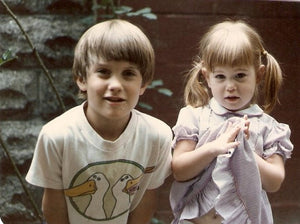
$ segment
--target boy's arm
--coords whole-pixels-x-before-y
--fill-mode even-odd
[[[63,190],[58,190],[45,188],[44,191],[42,203],[42,208],[44,216],[47,222],[47,224],[69,224],[67,207]]]
[[[158,195],[157,197],[158,190],[156,189],[152,189],[154,190],[147,190],[144,195],[142,199],[138,205],[129,215],[128,221],[127,224],[135,224],[137,223],[142,224],[146,224],[150,223],[151,219],[153,216],[156,210],[157,206],[157,201]]]

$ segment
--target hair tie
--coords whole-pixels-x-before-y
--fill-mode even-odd
[[[268,52],[265,50],[263,50],[262,53],[262,55],[267,56]]]

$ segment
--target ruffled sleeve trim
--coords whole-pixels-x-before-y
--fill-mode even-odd
[[[268,158],[274,154],[278,154],[282,156],[284,160],[291,158],[291,156],[293,149],[293,145],[290,140],[290,138],[291,132],[289,127],[287,124],[279,123],[278,123],[274,121],[274,125],[272,129],[268,135],[265,140],[264,149],[262,156],[264,159]]]
[[[174,149],[176,145],[177,142],[181,140],[191,140],[197,142],[198,142],[198,131],[194,129],[189,128],[181,125],[178,125],[173,128],[174,134],[175,135],[172,144],[172,148]]]

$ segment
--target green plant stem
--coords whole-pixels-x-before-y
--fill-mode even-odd
[[[25,37],[36,58],[41,67],[44,72],[44,73],[48,79],[49,82],[56,96],[62,110],[63,111],[67,110],[66,109],[64,104],[54,84],[52,76],[49,71],[46,67],[40,56],[38,52],[34,46],[26,31],[25,31],[14,13],[13,13],[4,0],[1,0],[2,5],[6,8],[7,11],[17,24],[19,28]]]
[[[38,208],[36,204],[33,199],[33,198],[25,184],[25,181],[24,181],[22,176],[13,159],[10,154],[10,153],[5,145],[3,140],[0,135],[0,144],[2,147],[5,153],[13,167],[14,171],[15,171],[20,182],[24,190],[24,191],[29,199],[33,207],[37,217],[39,218],[41,222],[43,221],[42,214],[40,210]]]

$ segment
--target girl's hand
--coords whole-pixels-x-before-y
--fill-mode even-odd
[[[231,122],[225,132],[221,135],[215,140],[209,143],[208,143],[213,151],[214,151],[215,156],[217,156],[221,154],[225,154],[229,152],[230,150],[236,148],[239,144],[239,142],[235,141],[235,139],[241,129],[241,127],[237,126],[233,126]]]
[[[248,117],[247,115],[244,115],[244,119],[245,121],[243,129],[246,139],[248,140],[250,136],[249,128],[250,124],[250,120],[249,122]]]

